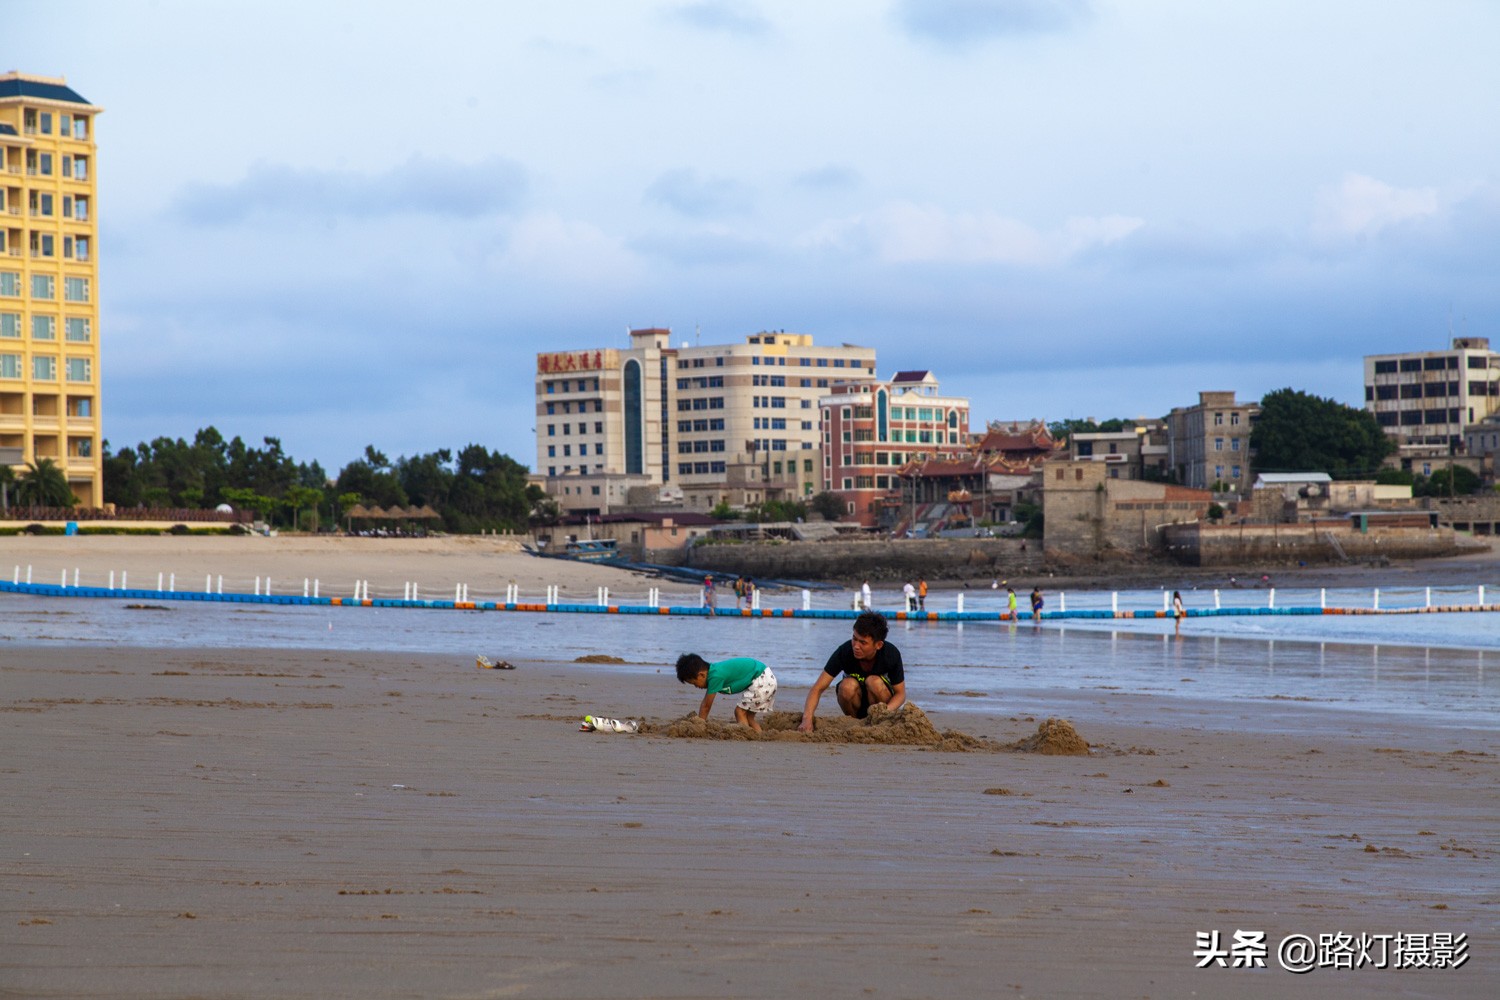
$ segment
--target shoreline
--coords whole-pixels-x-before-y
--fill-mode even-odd
[[[476,671],[470,657],[287,650],[13,648],[0,665],[8,798],[0,985],[19,994],[80,996],[571,996],[740,997],[778,995],[961,996],[1145,995],[1490,997],[1500,969],[1493,870],[1500,844],[1493,790],[1500,775],[1492,731],[1334,716],[1314,706],[1185,700],[1107,691],[1028,690],[930,713],[933,724],[1008,743],[1032,734],[1046,714],[1069,719],[1095,750],[1086,757],[577,732],[583,714],[681,719],[699,699],[669,675],[593,664],[520,659],[514,671]],[[1270,953],[1265,970],[1194,967],[1197,933],[1262,930],[1273,945],[1289,933],[1467,933],[1469,961],[1460,969],[1285,972]],[[802,691],[788,687],[778,700],[795,709]],[[723,698],[711,718],[733,717]]]
[[[180,589],[197,589],[222,577],[224,588],[249,593],[257,577],[300,592],[302,580],[318,580],[325,594],[352,591],[355,581],[368,580],[376,596],[400,596],[405,582],[417,582],[429,596],[440,597],[462,584],[488,595],[503,594],[509,583],[537,589],[556,584],[564,593],[589,594],[604,586],[621,593],[643,594],[654,585],[675,594],[696,593],[697,588],[635,571],[589,563],[535,557],[523,551],[515,536],[438,536],[421,539],[386,539],[340,536],[21,536],[0,537],[0,577],[24,579],[29,566],[34,583],[55,583],[65,574],[87,586],[104,586],[111,573],[123,573],[140,585],[175,574]],[[1259,589],[1263,573],[1276,587],[1401,587],[1437,583],[1500,587],[1500,554],[1490,547],[1473,553],[1436,559],[1395,562],[1388,566],[1298,566],[1210,568],[1133,564],[1091,567],[1091,573],[1062,573],[1037,565],[1011,578],[1019,592],[1039,583],[1047,590],[1228,589],[1233,578],[1245,589]],[[941,593],[989,589],[990,576],[964,581],[929,579],[931,590]],[[843,581],[846,591],[859,587],[860,580]],[[900,580],[881,583],[899,590]]]

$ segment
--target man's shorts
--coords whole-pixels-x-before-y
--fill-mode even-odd
[[[777,688],[777,681],[769,666],[743,691],[738,707],[750,713],[767,713],[773,710]]]

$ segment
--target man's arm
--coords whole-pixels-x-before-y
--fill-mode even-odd
[[[823,693],[827,690],[834,678],[824,670],[818,677],[805,700],[803,717],[797,731],[804,732],[812,732],[815,710]]]
[[[710,689],[705,695],[700,705],[698,712],[699,717],[706,720],[708,717],[715,699],[716,693]]]
[[[887,708],[893,712],[901,708],[906,700],[906,689],[904,680],[893,686],[891,699],[887,703]]]

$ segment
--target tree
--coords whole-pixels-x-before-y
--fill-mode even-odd
[[[1254,468],[1256,472],[1326,472],[1335,478],[1374,474],[1396,446],[1383,432],[1373,414],[1324,398],[1288,388],[1268,393],[1261,402],[1261,412],[1251,436],[1251,448],[1255,451]]]
[[[837,495],[830,491],[822,491],[811,498],[809,505],[810,510],[819,515],[826,521],[837,521],[845,514],[845,504]]]
[[[1413,496],[1445,497],[1454,496],[1466,496],[1477,492],[1482,484],[1480,477],[1465,466],[1455,465],[1448,468],[1437,469],[1423,481],[1415,484],[1413,488]]]
[[[51,458],[40,458],[22,473],[16,490],[18,502],[26,505],[44,507],[73,507],[76,500],[64,474]]]

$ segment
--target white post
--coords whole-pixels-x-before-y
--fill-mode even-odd
[[[1432,606],[1431,595],[1431,587],[1427,586],[1425,589],[1425,606],[1429,608]]]
[[[1111,609],[1113,613],[1118,613],[1118,591],[1112,593]]]
[[[1214,602],[1214,606],[1216,610],[1221,609],[1221,598],[1220,591],[1216,588],[1213,592]]]
[[[461,585],[456,584],[455,587],[454,597],[453,599],[456,604],[461,600]]]
[[[606,586],[602,588],[602,595],[601,606],[608,607],[609,605],[609,588]]]
[[[469,588],[466,582],[463,586],[463,590],[464,602],[467,603],[470,601],[469,592]]]
[[[26,582],[29,586],[32,582],[32,565],[28,563],[27,569],[26,578]]]
[[[1066,612],[1066,596],[1065,592],[1059,592],[1059,612]]]
[[[164,578],[164,574],[159,571],[158,576],[158,582],[156,590],[160,593],[163,589]]]
[[[175,592],[175,572],[169,575],[169,592]]]
[[[412,600],[419,600],[419,586],[417,582],[413,581],[412,584]]]
[[[271,578],[267,575],[265,583],[265,595],[270,597],[271,593]]]
[[[853,598],[852,609],[857,611],[861,610],[861,598],[859,592],[856,591]]]
[[[1480,606],[1484,606],[1485,601],[1485,597],[1484,593],[1485,589],[1483,585],[1478,586],[1478,602]]]
[[[13,579],[13,584],[19,584],[19,579],[20,569],[19,564],[16,564],[14,568]]]
[[[1170,599],[1168,593],[1164,590],[1162,591],[1163,605],[1162,611],[1165,612],[1170,609]]]
[[[115,571],[111,570],[109,573],[109,590],[115,590]]]
[[[960,591],[956,596],[956,612],[961,615],[964,611],[964,599],[965,595]]]
[[[306,598],[310,596],[310,582],[309,578],[304,578],[304,588],[303,597]]]
[[[1379,588],[1374,588],[1373,593],[1373,609],[1378,610],[1380,606],[1379,598],[1380,594]]]
[[[79,587],[80,573],[79,568],[75,567],[74,574],[74,579],[73,584],[74,588]],[[1482,598],[1481,601],[1482,604]]]
[[[212,574],[208,574],[206,577],[205,588],[205,593],[212,593]]]
[[[811,610],[811,594],[809,589],[802,589],[802,609],[805,611]]]
[[[1268,607],[1273,608],[1275,607],[1275,588],[1270,588],[1268,595]]]
[[[313,597],[316,598],[319,596],[319,580],[315,578],[313,581]]]
[[[403,601],[410,601],[410,582],[406,581],[403,585]]]
[[[1326,588],[1320,588],[1320,609],[1326,610],[1327,606],[1326,593]]]
[[[121,570],[121,590],[127,589],[127,583],[128,571]]]
[[[761,609],[761,589],[757,587],[752,596],[752,611],[758,611]]]
[[[260,588],[261,578],[256,575],[254,583],[254,595],[259,596],[261,592]]]
[[[60,585],[61,587],[66,588],[67,586],[67,573],[66,569],[61,570]]]

